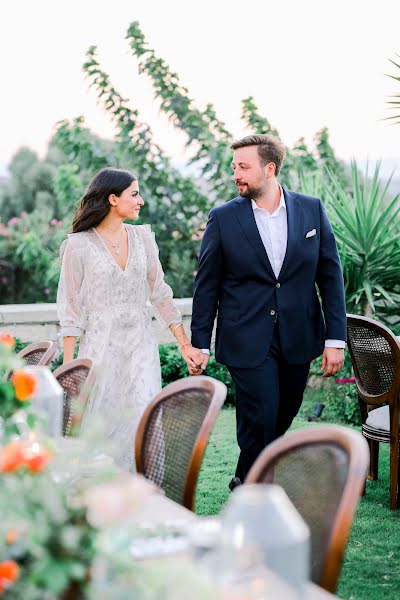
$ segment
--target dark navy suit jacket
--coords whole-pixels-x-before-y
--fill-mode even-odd
[[[192,323],[192,344],[199,348],[210,348],[214,320],[218,312],[216,336],[216,360],[228,366],[247,368],[258,366],[266,358],[272,338],[275,321],[278,317],[282,354],[289,364],[305,363],[320,355],[323,351],[325,339],[346,340],[346,319],[343,276],[334,235],[321,200],[284,189],[288,224],[288,240],[285,258],[278,279],[275,276],[259,233],[250,200],[238,197],[211,211],[202,242],[194,288]],[[315,228],[316,235],[305,237]]]

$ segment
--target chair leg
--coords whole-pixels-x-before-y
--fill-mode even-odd
[[[399,469],[399,443],[398,436],[395,436],[395,440],[391,440],[390,449],[390,506],[391,510],[396,510],[398,507],[399,497],[398,493]]]
[[[379,458],[379,442],[374,440],[369,439],[368,442],[370,450],[370,462],[368,480],[378,480]]]

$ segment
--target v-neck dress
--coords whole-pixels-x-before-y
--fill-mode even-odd
[[[70,234],[61,249],[62,263],[57,299],[57,309],[61,328],[59,336],[80,336],[79,357],[93,359],[97,373],[96,391],[91,396],[82,423],[82,429],[95,426],[96,421],[101,421],[107,438],[111,443],[116,463],[123,468],[134,472],[134,439],[138,423],[146,407],[161,388],[161,373],[157,340],[152,321],[153,313],[164,326],[182,322],[181,316],[173,302],[172,290],[164,280],[164,275],[158,256],[158,249],[149,225],[125,225],[128,235],[128,255],[125,270],[120,267],[98,233],[93,229],[83,232]]]

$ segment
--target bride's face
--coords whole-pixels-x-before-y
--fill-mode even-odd
[[[112,199],[110,196],[110,202],[116,215],[123,219],[130,219],[137,220],[139,217],[140,209],[144,202],[140,195],[138,181],[133,181],[130,186],[123,191],[120,196],[112,195]]]

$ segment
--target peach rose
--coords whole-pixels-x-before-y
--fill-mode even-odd
[[[50,452],[46,449],[42,448],[39,452],[35,453],[28,452],[25,457],[25,464],[31,472],[36,473],[43,471],[44,469],[50,461],[52,456]]]
[[[0,472],[14,472],[22,466],[24,466],[25,460],[25,444],[21,440],[11,442],[0,450]]]
[[[19,574],[19,568],[18,564],[14,561],[6,561],[0,563],[0,593],[4,592],[17,578]]]
[[[8,531],[7,531],[4,537],[6,544],[10,545],[15,544],[19,537],[19,531],[16,529],[12,529]]]
[[[37,473],[43,471],[51,459],[51,453],[46,449],[39,446],[35,449],[21,440],[16,440],[18,441],[11,442],[0,450],[0,472],[5,472],[9,473],[14,472],[20,468],[25,467],[33,473]]]
[[[0,343],[6,347],[10,349],[14,348],[14,347],[16,343],[15,339],[11,334],[7,333],[0,333]]]
[[[17,399],[21,401],[21,402],[29,400],[34,396],[37,390],[37,381],[36,377],[32,374],[27,372],[23,369],[18,369],[12,374],[11,380],[14,386]]]

